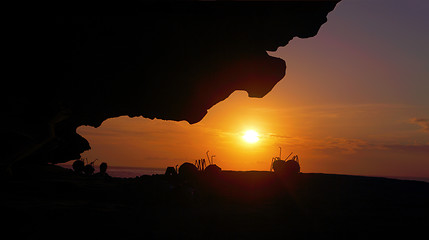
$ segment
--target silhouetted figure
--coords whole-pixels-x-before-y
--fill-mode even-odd
[[[99,167],[100,171],[100,173],[105,174],[106,174],[107,168],[107,163],[103,162],[104,163],[101,163]]]
[[[170,176],[177,176],[177,173],[175,168],[173,167],[167,167],[165,174],[165,175]]]
[[[78,174],[82,174],[85,166],[84,162],[81,160],[76,160],[72,165],[73,170]]]
[[[289,174],[296,174],[300,172],[300,166],[298,162],[293,160],[288,160],[287,162],[286,160],[285,166],[288,173]]]
[[[92,164],[88,164],[86,165],[85,165],[83,169],[83,173],[88,176],[92,175],[93,174],[95,170]]]
[[[95,176],[100,177],[110,177],[107,173],[107,163],[103,162],[104,163],[101,163],[99,167],[100,171],[99,172],[95,174]]]
[[[210,164],[212,165],[207,166],[204,171],[204,174],[211,177],[215,177],[220,175],[222,171],[221,168],[214,164]]]
[[[293,160],[284,161],[282,160],[275,160],[273,163],[273,169],[275,173],[284,176],[289,176],[294,175],[300,172],[300,166],[298,162]]]
[[[179,176],[184,178],[188,180],[195,179],[198,174],[198,168],[193,164],[188,162],[184,162],[179,168]]]

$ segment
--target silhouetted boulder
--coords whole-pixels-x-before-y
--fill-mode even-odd
[[[179,176],[185,179],[194,179],[198,176],[199,172],[197,168],[194,164],[186,162],[179,167]]]

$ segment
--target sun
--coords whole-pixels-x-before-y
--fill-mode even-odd
[[[249,143],[255,143],[259,141],[259,136],[257,132],[253,130],[248,130],[244,133],[243,137],[244,141],[248,142]]]

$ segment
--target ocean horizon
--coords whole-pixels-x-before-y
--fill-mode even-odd
[[[151,175],[164,174],[167,168],[147,167],[138,167],[116,166],[108,166],[107,172],[110,176],[114,177],[125,178],[134,178],[138,176],[147,175]],[[404,180],[410,180],[428,182],[429,184],[429,177],[424,177],[402,176],[378,176],[362,175],[360,176],[375,177],[379,177],[395,179]],[[72,165],[67,163],[68,164],[59,164],[57,165],[68,169],[72,169]],[[97,165],[95,168],[95,173],[99,171]],[[331,173],[333,174],[339,174],[337,173]],[[341,174],[344,175],[349,175],[347,174]],[[235,170],[238,171],[240,170]]]
[[[138,176],[147,175],[165,174],[166,168],[143,167],[138,167],[116,166],[108,166],[107,171],[108,174],[113,177],[126,178],[134,178]],[[58,164],[57,165],[68,169],[72,169],[72,164]],[[95,173],[99,172],[98,166],[95,166]]]

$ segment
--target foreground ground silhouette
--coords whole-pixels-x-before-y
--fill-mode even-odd
[[[174,176],[157,175],[126,179],[120,178],[104,178],[77,176],[73,171],[54,166],[37,167],[33,166],[21,169],[12,177],[2,180],[1,193],[1,208],[2,216],[7,222],[4,229],[14,233],[16,237],[47,238],[78,237],[82,239],[99,239],[107,237],[111,239],[143,238],[210,239],[271,239],[275,238],[310,239],[367,239],[403,236],[411,239],[427,232],[429,211],[429,183],[369,177],[325,174],[299,174],[293,177],[281,178],[270,172],[245,172],[223,171],[220,175],[187,180]]]

